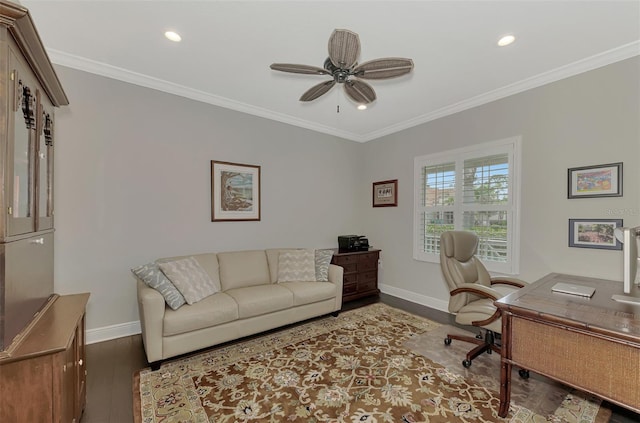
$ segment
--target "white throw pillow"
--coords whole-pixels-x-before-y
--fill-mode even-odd
[[[328,281],[328,270],[334,251],[330,249],[324,249],[322,250],[315,250],[315,268],[316,280],[325,282]]]
[[[316,281],[315,268],[315,254],[314,250],[295,250],[291,251],[282,252],[279,254],[278,269],[278,282],[309,281]]]
[[[189,257],[187,258],[158,264],[160,268],[176,287],[184,297],[188,305],[193,304],[219,291],[219,289],[211,278],[202,268],[195,258]]]

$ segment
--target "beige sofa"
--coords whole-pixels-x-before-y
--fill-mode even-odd
[[[314,317],[337,312],[341,309],[342,301],[343,267],[328,264],[328,281],[291,281],[283,282],[278,280],[278,265],[281,252],[293,250],[271,249],[201,254],[192,256],[200,266],[220,286],[220,291],[193,304],[185,304],[174,310],[168,306],[160,292],[146,285],[141,279],[137,277],[137,292],[142,335],[148,361],[156,364],[165,359]],[[168,258],[155,261],[161,263],[180,258]]]

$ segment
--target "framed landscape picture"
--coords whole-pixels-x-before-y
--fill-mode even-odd
[[[398,184],[398,180],[386,180],[388,181],[373,182],[373,207],[393,207],[397,206],[398,197],[397,190]]]
[[[211,187],[212,209],[212,221],[260,221],[260,210],[260,166],[217,161],[211,160]]]
[[[616,163],[591,166],[572,168],[568,169],[568,199],[579,198],[610,197],[622,196],[622,162]]]
[[[614,230],[623,225],[623,220],[619,219],[569,219],[569,247],[588,248],[618,250],[622,250],[622,244],[614,237]]]

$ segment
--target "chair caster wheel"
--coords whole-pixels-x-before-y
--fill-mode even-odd
[[[518,372],[520,377],[523,379],[528,379],[530,375],[528,370],[522,369],[521,368]]]
[[[444,339],[444,343],[447,347],[448,346],[451,344],[452,340],[451,338],[447,337]]]
[[[463,367],[468,368],[470,367],[472,363],[471,360],[463,360],[462,363]]]

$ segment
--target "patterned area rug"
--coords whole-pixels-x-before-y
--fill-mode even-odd
[[[610,421],[611,410],[602,406],[600,399],[573,389],[532,372],[529,379],[523,379],[519,377],[517,368],[513,368],[512,378],[511,401],[518,405],[513,408],[514,413],[513,422],[586,422],[605,423]],[[444,347],[444,339],[448,333],[472,336],[476,334],[448,325],[442,325],[434,330],[412,337],[404,345],[415,353],[423,355],[438,364],[458,373],[466,379],[499,393],[500,369],[500,354],[484,354],[474,359],[472,366],[467,369],[462,366],[462,361],[473,345],[465,342],[454,340],[450,346]]]
[[[499,402],[497,390],[484,381],[462,376],[461,366],[446,367],[408,348],[406,343],[439,328],[439,324],[382,304],[373,305],[342,313],[337,318],[327,317],[243,342],[215,349],[190,357],[166,363],[157,371],[143,370],[134,376],[134,414],[137,423],[200,422],[358,422],[381,423],[416,422],[543,422],[548,418],[513,402],[507,419],[497,417]],[[569,404],[562,403],[560,409],[592,409],[591,417],[582,413],[576,420],[571,412],[553,414],[551,422],[593,423],[599,407],[584,399],[577,399]]]

